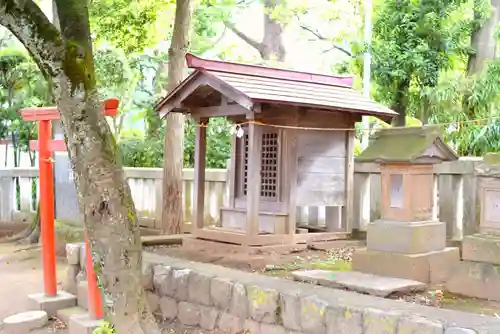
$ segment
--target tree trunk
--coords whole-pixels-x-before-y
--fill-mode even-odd
[[[397,90],[391,109],[397,113],[399,114],[393,119],[393,125],[401,127],[406,125],[406,115],[407,103],[408,99],[407,96],[409,88],[409,82],[405,81],[398,83]]]
[[[497,47],[496,28],[497,24],[500,20],[500,0],[491,0],[490,11],[490,17],[479,27],[471,33],[471,47],[474,51],[468,57],[467,75],[471,76],[482,71],[487,61],[490,61],[496,58]],[[468,105],[468,101],[470,97],[470,93],[465,93],[463,99],[462,106],[466,115],[468,116],[468,119],[472,119],[476,117],[474,108]],[[474,16],[477,21],[480,18],[478,12],[480,9],[481,1],[475,0],[474,3],[474,7],[475,11]]]
[[[117,146],[103,113],[95,84],[95,75],[88,17],[87,1],[75,0],[56,0],[61,33],[51,24],[33,0],[0,0],[0,23],[12,31],[28,50],[50,83],[60,114],[81,206],[85,217],[85,224],[99,285],[103,291],[105,312],[119,334],[156,334],[160,332],[148,305],[145,292],[141,286],[141,271],[142,261],[140,236],[134,204],[118,158]]]
[[[183,154],[184,120],[184,116],[179,113],[171,113],[167,115],[164,145],[163,199],[162,216],[162,232],[168,234],[180,234],[183,221],[182,203],[183,167],[184,158]],[[169,49],[168,72],[168,91],[172,90],[184,79],[185,57],[189,47],[189,37],[191,14],[191,0],[176,0],[176,9],[175,20],[171,45]]]
[[[282,0],[264,0],[264,36],[262,42],[259,42],[253,39],[241,31],[233,24],[229,22],[225,22],[226,26],[232,30],[235,34],[259,52],[263,60],[276,60],[280,62],[284,62],[286,57],[286,50],[284,46],[282,35],[283,35],[283,28],[279,21],[272,18],[272,14],[276,7]]]

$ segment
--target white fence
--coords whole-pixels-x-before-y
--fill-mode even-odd
[[[435,183],[438,191],[436,213],[440,220],[447,223],[447,232],[450,239],[460,240],[463,236],[476,232],[478,207],[479,203],[476,194],[476,179],[474,175],[474,167],[482,160],[474,159],[440,164],[435,167]],[[37,185],[38,170],[34,168],[12,168],[8,169],[0,169],[0,221],[9,222],[22,219],[35,211],[38,193],[33,191],[33,183]],[[149,228],[160,229],[161,219],[162,185],[162,170],[154,168],[125,168],[125,174],[131,188],[136,208],[141,219],[141,224]],[[355,164],[354,191],[355,229],[364,230],[368,222],[379,218],[380,206],[380,172],[377,164]],[[220,169],[213,169],[206,172],[205,202],[205,224],[213,224],[219,222],[219,210],[225,199],[226,170]],[[184,220],[190,222],[193,198],[193,186],[194,170],[185,168],[184,173],[183,202]],[[305,207],[298,209],[298,221],[312,225],[325,225],[325,207]],[[19,187],[15,186],[18,179]]]

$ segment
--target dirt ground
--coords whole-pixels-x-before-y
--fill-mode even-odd
[[[0,303],[0,323],[4,318],[17,313],[30,310],[28,299],[28,295],[41,292],[43,291],[43,282],[41,258],[41,254],[39,246],[30,246],[11,243],[4,244],[0,243],[0,295],[2,299]],[[52,322],[47,328],[32,332],[37,334],[52,333],[66,334],[68,332],[63,328],[58,328],[62,325],[56,322]],[[61,258],[57,264],[57,274],[59,282],[64,278],[66,270],[66,265]],[[0,324],[0,333],[4,333]]]
[[[336,271],[350,271],[352,256],[356,249],[355,247],[342,248],[326,251],[306,249],[288,254],[242,255],[231,255],[209,252],[198,252],[187,250],[178,245],[158,246],[145,247],[146,251],[199,262],[211,263],[235,269],[291,279],[290,273],[295,270],[308,269],[318,269]],[[442,286],[432,286],[426,292],[414,294],[398,295],[392,295],[387,298],[396,299],[428,306],[457,310],[500,317],[500,303],[496,302],[456,295],[446,292]]]

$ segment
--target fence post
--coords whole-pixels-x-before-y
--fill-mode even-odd
[[[5,170],[0,172],[0,222],[9,223],[13,223],[14,201],[14,185],[13,178],[10,171]]]

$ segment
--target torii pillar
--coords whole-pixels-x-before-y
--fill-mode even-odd
[[[39,150],[40,219],[41,227],[42,254],[44,285],[44,293],[28,296],[37,309],[46,311],[49,317],[54,316],[58,310],[76,305],[76,297],[64,291],[57,291],[55,239],[54,189],[53,178],[53,165],[52,152],[68,151],[64,140],[53,140],[51,130],[52,122],[61,119],[57,107],[42,107],[40,108],[25,108],[21,110],[23,120],[28,122],[37,121],[39,130],[39,141],[30,141],[30,150]],[[91,259],[90,251],[87,238],[85,238],[87,257],[87,279],[89,286],[89,306],[90,316],[95,319],[103,319],[102,301]],[[116,116],[119,103],[119,99],[107,99],[103,104],[105,116]]]

